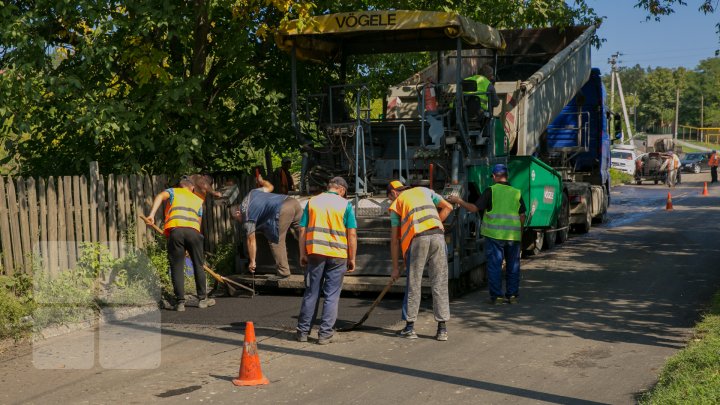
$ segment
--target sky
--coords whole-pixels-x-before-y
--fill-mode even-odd
[[[599,67],[604,74],[609,70],[610,66],[607,62],[611,55],[617,52],[621,53],[619,66],[633,67],[637,64],[643,67],[666,67],[670,68],[683,67],[693,70],[701,60],[713,57],[716,49],[720,49],[719,38],[714,25],[720,21],[720,10],[715,14],[705,15],[697,10],[700,0],[686,0],[688,6],[676,6],[676,12],[668,16],[662,16],[660,22],[645,20],[647,12],[632,6],[637,2],[633,0],[588,0],[588,4],[595,9],[598,15],[607,17],[598,31],[599,37],[606,39],[599,50],[593,49],[592,59],[594,67]]]

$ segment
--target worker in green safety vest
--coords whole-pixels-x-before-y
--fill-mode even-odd
[[[492,67],[486,64],[481,69],[481,74],[474,75],[464,79],[463,86],[463,94],[466,96],[468,112],[470,119],[475,116],[479,115],[481,110],[492,114],[492,110],[499,105],[500,101],[497,95],[494,85],[494,75]]]
[[[525,221],[526,208],[521,196],[521,191],[508,184],[508,170],[504,164],[498,164],[493,167],[492,174],[495,184],[487,188],[475,204],[470,204],[455,196],[449,196],[446,200],[454,204],[459,204],[470,212],[480,212],[482,217],[481,233],[485,238],[485,250],[487,261],[488,280],[491,304],[516,303],[519,295],[520,265],[520,256],[522,233],[522,228]],[[506,293],[502,293],[502,261],[506,260]]]

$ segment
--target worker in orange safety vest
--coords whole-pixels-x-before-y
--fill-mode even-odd
[[[165,216],[163,229],[167,239],[167,249],[172,282],[176,301],[174,308],[177,311],[185,311],[184,271],[185,265],[185,251],[189,254],[193,267],[199,308],[206,308],[215,304],[214,299],[208,299],[205,273],[203,269],[204,261],[204,254],[203,237],[200,230],[201,226],[203,199],[194,193],[194,185],[189,177],[183,176],[179,183],[179,187],[169,188],[156,195],[150,212],[146,217],[145,222],[149,225],[154,224],[154,218],[161,205],[165,203]]]
[[[399,263],[399,247],[402,251],[406,270],[406,281],[405,298],[403,304],[402,317],[406,322],[406,326],[397,333],[400,337],[411,339],[418,338],[413,326],[418,314],[421,296],[422,273],[427,266],[431,286],[434,316],[438,324],[435,338],[440,341],[446,341],[448,337],[446,322],[450,319],[448,284],[448,261],[443,222],[452,211],[452,205],[432,190],[424,187],[411,188],[396,180],[388,184],[387,195],[391,202],[389,209],[391,222],[391,255],[393,268],[391,276],[394,280],[400,277]]]
[[[711,183],[714,183],[718,181],[717,176],[718,165],[720,164],[720,157],[718,157],[717,152],[716,150],[713,150],[708,161],[708,164],[711,170]]]

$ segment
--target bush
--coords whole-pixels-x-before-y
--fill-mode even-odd
[[[611,168],[610,170],[611,182],[611,186],[614,186],[622,184],[630,184],[634,181],[634,177],[627,173]]]
[[[30,328],[30,323],[23,320],[31,313],[31,306],[26,302],[5,289],[0,289],[0,339],[9,337],[18,338],[27,332]]]

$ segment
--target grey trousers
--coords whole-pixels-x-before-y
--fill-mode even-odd
[[[419,311],[423,270],[427,266],[431,284],[434,318],[438,322],[450,320],[448,285],[448,271],[447,248],[443,234],[438,234],[423,236],[422,234],[413,238],[405,259],[406,265],[406,288],[402,316],[404,321],[415,322]]]
[[[292,227],[295,232],[295,237],[297,237],[299,230],[299,223],[303,212],[302,208],[297,200],[293,198],[288,198],[282,205],[278,221],[279,243],[270,243],[271,251],[277,267],[277,274],[280,276],[289,276],[291,273],[288,262],[286,242],[286,237],[288,230]]]

